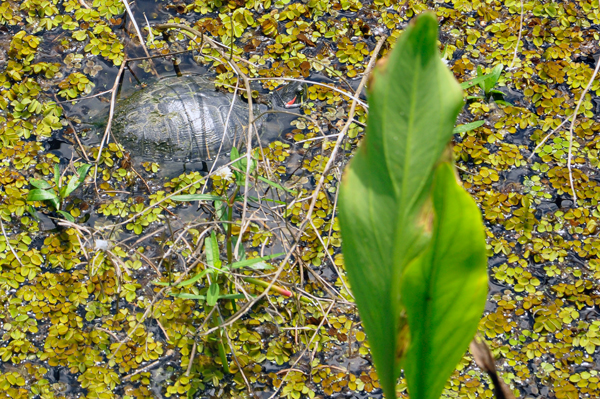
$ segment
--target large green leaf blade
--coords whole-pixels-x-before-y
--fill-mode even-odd
[[[441,61],[437,48],[437,22],[433,14],[424,13],[403,33],[391,54],[383,72],[375,71],[369,95],[370,108],[365,141],[356,154],[345,174],[340,196],[340,222],[342,230],[344,258],[349,279],[370,344],[372,354],[386,398],[394,398],[396,382],[400,372],[396,339],[400,325],[400,279],[403,268],[426,245],[428,236],[416,224],[422,206],[429,193],[433,168],[451,137],[456,117],[462,105],[462,91],[450,72]]]
[[[475,202],[457,183],[452,167],[449,163],[443,163],[437,168],[432,193],[434,211],[433,234],[428,248],[405,269],[402,286],[402,298],[407,312],[410,335],[410,342],[404,362],[404,369],[411,399],[439,399],[447,380],[464,354],[476,331],[485,306],[487,294],[487,263],[484,231],[480,212]]]

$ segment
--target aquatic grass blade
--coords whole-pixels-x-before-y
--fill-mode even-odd
[[[401,292],[407,315],[410,334],[410,341],[404,362],[404,368],[411,399],[439,399],[447,380],[464,354],[476,331],[485,306],[487,294],[487,264],[484,228],[479,210],[475,202],[457,182],[451,165],[444,162],[437,167],[432,190],[432,200],[434,213],[432,238],[426,250],[407,266],[402,279]]]
[[[60,187],[60,166],[57,162],[55,165],[54,163],[54,176],[56,187],[58,190]]]
[[[61,214],[67,220],[72,223],[76,221],[75,220],[71,214],[67,212],[61,210],[57,210],[57,213]]]
[[[219,254],[219,250],[217,238],[216,233],[213,231],[210,236],[206,239],[205,244],[205,252],[207,264],[212,267],[219,267],[220,265]]]
[[[278,253],[261,257],[254,258],[241,261],[235,262],[228,266],[229,269],[235,269],[248,266],[251,266],[258,263],[262,262],[266,260],[270,260],[286,254],[282,252],[283,253]]]
[[[177,284],[173,285],[173,287],[181,287],[193,284],[199,280],[203,277],[209,272],[211,271],[210,269],[206,269],[201,272],[197,274],[193,277],[187,280],[185,280]],[[166,282],[156,281],[151,282],[155,285],[165,286],[169,286],[173,284],[172,283]]]
[[[216,195],[206,194],[183,194],[181,195],[174,195],[169,198],[175,201],[185,202],[200,201],[219,201],[226,202],[227,199]]]
[[[280,189],[284,191],[286,191],[295,196],[296,194],[297,196],[297,191],[290,189],[284,187],[261,176],[258,176],[258,180],[259,180],[268,184],[275,188]]]
[[[460,133],[464,133],[475,129],[485,124],[485,120],[480,120],[482,121],[477,121],[469,123],[456,126],[453,131],[454,134]]]
[[[220,288],[218,283],[214,282],[209,287],[206,298],[207,304],[209,306],[215,306],[219,298]]]

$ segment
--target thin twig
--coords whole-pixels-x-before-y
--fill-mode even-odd
[[[189,377],[191,370],[194,358],[196,353],[197,345],[196,341],[194,341],[188,365],[185,375],[187,376],[185,377]]]
[[[16,252],[10,243],[9,239],[7,235],[2,221],[0,217],[0,226],[4,237],[6,242],[7,247],[8,247],[15,257],[18,262],[21,266],[21,267],[25,267],[18,256]]]
[[[350,93],[324,83],[293,78],[277,77],[270,77],[268,78],[250,78],[249,81],[263,81],[276,80],[292,82],[296,82],[307,83],[312,85],[321,86],[330,89],[343,95],[350,99],[355,101],[360,105],[366,109],[368,109],[368,104],[358,98],[357,95],[360,95],[360,91],[356,91],[357,94],[350,94]],[[369,76],[366,72],[364,76]]]
[[[563,120],[563,121],[559,126],[546,135],[542,141],[536,146],[527,160],[528,160],[529,163],[533,157],[538,149],[557,131],[570,119],[571,119],[573,115],[572,115]]]
[[[186,25],[175,23],[166,23],[164,24],[157,24],[152,27],[158,30],[172,29],[170,28],[180,29],[188,32],[209,43],[213,49],[214,49],[227,61],[227,54],[223,53],[223,49],[229,50],[229,47],[209,37],[196,29],[190,27]],[[252,66],[258,69],[259,66],[236,55],[233,55],[233,58],[239,61],[243,62]]]
[[[127,0],[121,0],[125,7],[130,20],[132,23],[134,27],[138,37],[140,41],[140,43],[147,57],[151,57],[146,46],[145,41],[138,26],[132,11],[129,5]],[[157,72],[152,65],[152,71],[155,76],[159,76]]]
[[[514,55],[509,68],[512,68],[517,58],[517,54],[520,41],[521,41],[523,24],[524,20],[524,9],[523,0],[521,0],[521,7],[520,24],[517,42],[515,46],[515,48]]]
[[[87,99],[98,97],[105,94],[112,93],[112,90],[108,90],[92,95],[83,97],[75,98],[70,100],[58,101],[57,99],[56,103],[58,104],[71,103],[82,100]],[[56,94],[55,97],[56,99]]]
[[[107,124],[100,146],[97,158],[96,163],[94,174],[94,182],[97,178],[98,165],[102,156],[102,151],[105,144],[108,143],[116,103],[117,88],[124,70],[126,63],[127,62],[123,61],[117,74],[115,81],[111,90],[112,92],[110,105],[109,110],[109,114]]]

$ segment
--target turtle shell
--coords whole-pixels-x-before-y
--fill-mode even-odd
[[[238,98],[232,103],[234,95],[215,91],[214,84],[205,78],[198,76],[164,78],[136,92],[118,105],[113,124],[112,129],[119,142],[135,155],[139,155],[148,160],[198,161],[214,159],[219,152],[225,153],[245,140],[248,124],[248,105]]]

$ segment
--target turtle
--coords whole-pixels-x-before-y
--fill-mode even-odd
[[[163,78],[137,91],[119,103],[111,129],[119,142],[134,155],[142,156],[144,160],[157,161],[165,160],[186,162],[207,161],[215,159],[217,154],[230,152],[231,148],[245,142],[249,122],[248,104],[239,98],[234,99],[234,94],[216,91],[214,82],[200,75]],[[254,104],[253,109],[255,117],[270,108],[264,104]],[[292,84],[285,92],[292,93],[298,90],[299,85]],[[262,131],[262,124],[260,119],[254,124],[258,131]],[[281,96],[276,96],[276,102],[282,103]]]

